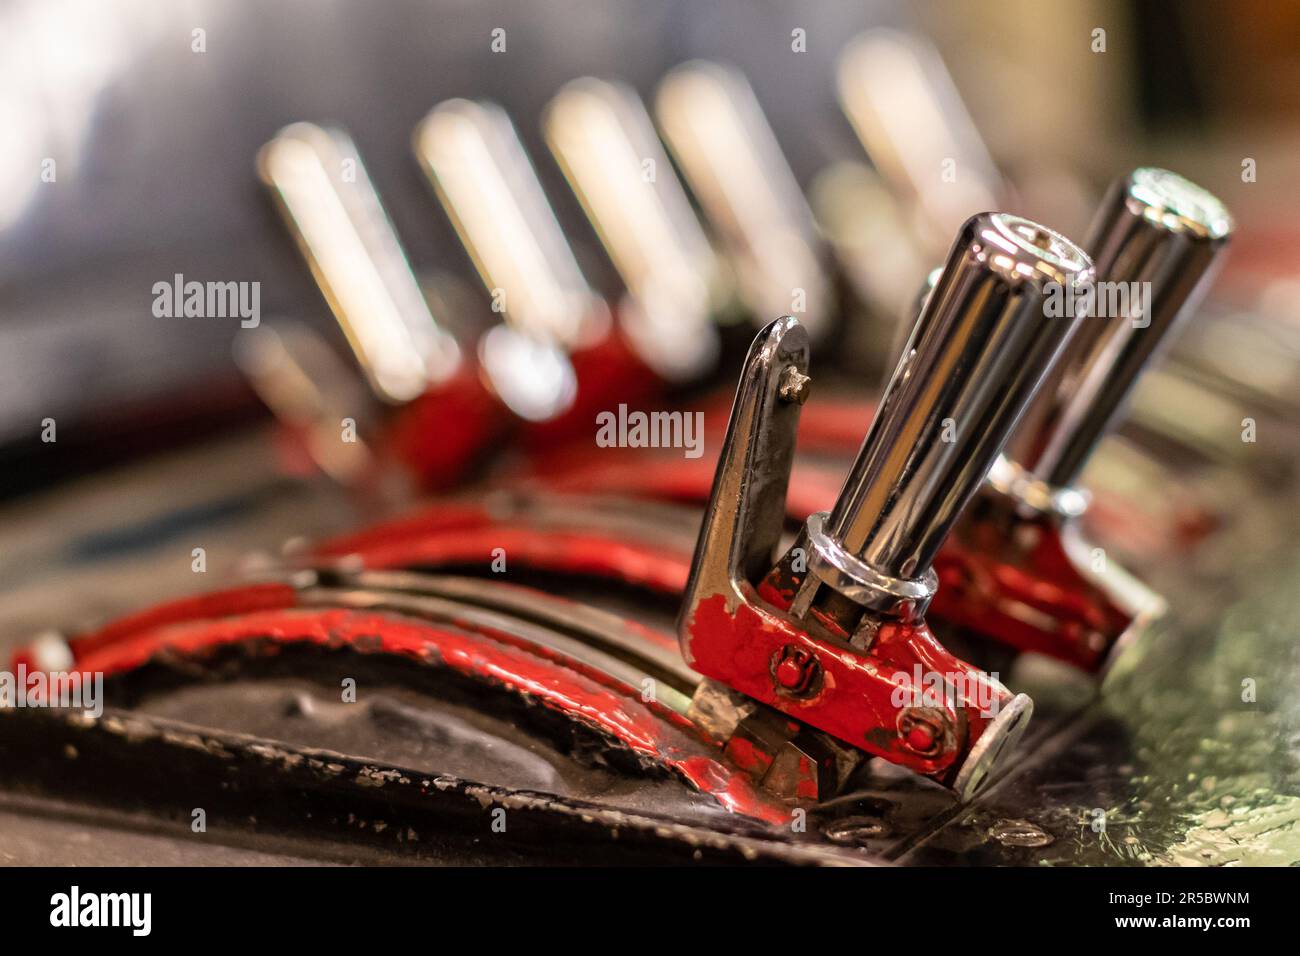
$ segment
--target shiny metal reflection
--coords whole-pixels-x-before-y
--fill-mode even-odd
[[[1065,488],[1074,484],[1093,450],[1121,412],[1136,381],[1182,319],[1199,307],[1221,261],[1233,228],[1231,216],[1213,195],[1182,177],[1162,169],[1142,168],[1114,183],[1093,223],[1087,246],[1092,252],[1100,285],[1097,300],[1031,406],[1007,446],[1007,457],[1051,488]]]
[[[715,63],[695,60],[671,71],[661,82],[656,99],[656,117],[692,191],[720,239],[736,271],[741,295],[759,325],[780,314],[796,314],[814,339],[827,328],[831,316],[830,281],[818,256],[820,242],[809,208],[749,82],[740,71]]]
[[[547,421],[567,411],[572,405],[577,393],[577,381],[575,371],[566,353],[557,346],[506,326],[494,326],[485,333],[478,343],[479,364],[496,394],[508,408],[523,419],[536,422]]]
[[[548,143],[627,288],[630,300],[624,303],[622,327],[646,363],[665,378],[680,380],[695,377],[710,365],[718,352],[718,337],[712,319],[727,296],[723,271],[661,146],[644,106],[635,92],[626,86],[584,77],[566,84],[544,110],[544,129]]]
[[[855,38],[841,57],[838,70],[838,88],[841,104],[872,161],[899,196],[910,197],[930,227],[931,236],[945,241],[966,218],[979,211],[996,208],[1007,190],[937,50],[924,38],[890,29],[876,29]]]
[[[446,382],[457,370],[461,353],[453,338],[438,327],[428,308],[396,234],[352,140],[343,132],[298,122],[282,130],[259,151],[257,163],[261,179],[269,187],[322,292],[376,394],[387,402],[402,403],[416,398],[430,386]]]
[[[829,517],[829,536],[881,574],[907,579],[924,574],[968,499],[981,484],[1022,411],[1078,321],[1073,317],[1048,318],[1043,307],[1053,287],[1069,287],[1084,295],[1094,279],[1090,260],[1077,245],[1040,225],[1011,215],[986,213],[972,217],[961,230],[881,402],[877,415]]]
[[[541,341],[554,341],[572,349],[595,341],[608,330],[608,311],[586,282],[508,115],[496,104],[455,99],[438,104],[417,127],[413,137],[414,150],[486,286],[514,328]]]

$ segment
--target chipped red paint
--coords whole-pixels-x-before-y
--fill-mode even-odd
[[[728,809],[771,824],[787,822],[785,807],[755,790],[747,776],[715,759],[691,722],[656,703],[642,701],[640,690],[598,673],[558,652],[500,633],[473,629],[464,622],[446,626],[389,612],[287,607],[238,613],[238,607],[271,606],[294,595],[268,586],[177,602],[124,620],[71,643],[77,672],[110,676],[140,668],[162,653],[200,658],[223,646],[243,645],[260,654],[276,654],[285,647],[302,644],[403,657],[422,666],[442,667],[541,704],[602,733],[643,758],[663,766]],[[234,616],[205,617],[204,612]]]
[[[975,687],[989,695],[984,706],[1008,704],[1011,695],[977,669],[949,654],[924,627],[882,624],[869,651],[864,652],[803,631],[793,622],[745,602],[730,611],[722,594],[702,600],[688,626],[688,659],[696,670],[782,712],[860,748],[925,775],[942,778],[976,742],[992,718],[981,713],[981,703],[969,693]],[[944,700],[942,708],[953,731],[936,754],[919,755],[907,746],[898,721],[906,707],[893,702],[901,674],[911,681],[919,665],[921,674],[967,675],[967,697],[957,699],[958,708]],[[794,697],[777,691],[770,662],[788,647],[799,649],[816,658],[822,676],[810,696]]]
[[[758,780],[769,770],[773,761],[773,755],[759,747],[742,735],[735,734],[725,743],[724,752],[736,766]]]
[[[756,789],[750,777],[745,773],[727,766],[708,756],[694,756],[680,759],[675,766],[685,779],[698,790],[711,796],[729,811],[760,820],[774,826],[788,825],[791,818],[789,809],[770,796]]]
[[[78,655],[91,653],[99,648],[119,644],[142,632],[152,631],[169,625],[260,611],[288,608],[298,604],[297,593],[292,586],[282,583],[267,583],[219,591],[180,599],[158,605],[141,612],[119,618],[102,628],[78,638],[74,646]]]
[[[815,762],[805,755],[800,755],[798,762],[796,793],[796,798],[803,801],[816,801],[819,797],[818,774],[818,768]]]
[[[454,618],[449,623],[460,629],[487,637],[504,645],[510,646],[551,662],[567,670],[577,672],[592,681],[620,693],[629,691],[628,685],[595,667],[564,653],[502,630],[482,625],[468,619]],[[689,719],[653,699],[648,701],[641,700],[645,707],[663,720],[693,734],[699,734],[697,726]]]
[[[973,540],[971,528],[958,528],[945,544],[934,564],[941,583],[929,613],[946,624],[1027,651],[1043,653],[1090,671],[1100,668],[1114,642],[1132,624],[1135,615],[1116,605],[1101,588],[1086,578],[1071,561],[1055,528],[1048,523],[1038,524],[1036,544],[1024,551],[1014,552],[1005,542]]]
[[[793,603],[795,596],[795,587],[783,584],[779,586],[770,575],[761,580],[757,588],[757,592],[764,601],[781,611],[788,610]]]

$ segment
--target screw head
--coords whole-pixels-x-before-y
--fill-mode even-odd
[[[778,386],[778,393],[781,400],[790,403],[804,404],[810,393],[811,377],[803,374],[794,365],[786,367],[781,374]]]
[[[909,730],[906,737],[907,747],[918,753],[927,753],[932,750],[936,739],[932,728],[925,724],[917,722]]]
[[[772,674],[779,689],[794,695],[805,695],[812,690],[821,671],[821,666],[811,651],[792,645],[787,645],[773,657]]]
[[[921,756],[932,756],[939,751],[944,741],[945,725],[941,714],[930,708],[909,708],[900,715],[898,727],[902,743],[913,752]]]

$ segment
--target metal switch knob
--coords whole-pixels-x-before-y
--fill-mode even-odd
[[[1092,253],[1099,282],[1089,315],[1053,370],[1008,445],[1007,457],[1051,490],[1072,487],[1094,449],[1118,416],[1142,371],[1168,341],[1181,319],[1196,309],[1213,280],[1234,226],[1231,217],[1217,198],[1177,174],[1158,168],[1140,168],[1113,184],[1094,222],[1086,246]]]
[[[925,573],[964,505],[982,482],[1021,413],[1075,327],[1076,317],[1049,318],[1044,308],[1050,296],[1066,293],[1086,296],[1094,278],[1090,258],[1075,244],[1039,224],[1005,214],[980,214],[964,224],[884,394],[876,417],[826,523],[826,531],[844,550],[885,576],[911,580]]]

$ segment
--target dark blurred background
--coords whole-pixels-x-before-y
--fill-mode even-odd
[[[188,278],[261,281],[263,316],[291,316],[329,328],[331,320],[256,181],[252,157],[280,126],[300,118],[339,123],[354,135],[417,270],[468,271],[468,261],[410,157],[410,131],[434,102],[457,95],[498,99],[514,117],[565,226],[581,248],[593,245],[590,231],[541,140],[538,112],[561,84],[582,73],[624,78],[648,96],[665,70],[695,56],[732,62],[747,73],[802,184],[833,160],[863,156],[834,96],[834,64],[845,43],[867,26],[895,25],[928,35],[940,49],[996,160],[1023,192],[1024,210],[1069,234],[1082,227],[1090,192],[1134,162],[1168,164],[1219,193],[1242,221],[1243,247],[1250,249],[1251,228],[1286,229],[1297,204],[1293,188],[1300,102],[1300,6],[1263,1],[1126,3],[1096,0],[935,3],[845,2],[645,2],[641,0],[474,2],[467,0],[188,0],[0,0],[0,435],[6,492],[29,490],[68,472],[241,422],[260,411],[229,360],[235,322],[154,318],[152,284],[180,272]],[[60,423],[59,449],[39,445],[40,422],[50,416]],[[1241,157],[1257,159],[1259,182],[1241,183]],[[1089,36],[1097,26],[1107,30],[1107,53],[1092,53]],[[506,29],[507,54],[490,51],[491,30]],[[807,53],[791,52],[793,28],[806,30]],[[192,52],[194,29],[205,30],[206,53]],[[47,159],[55,160],[56,181],[41,180]],[[602,259],[584,254],[600,284]]]

